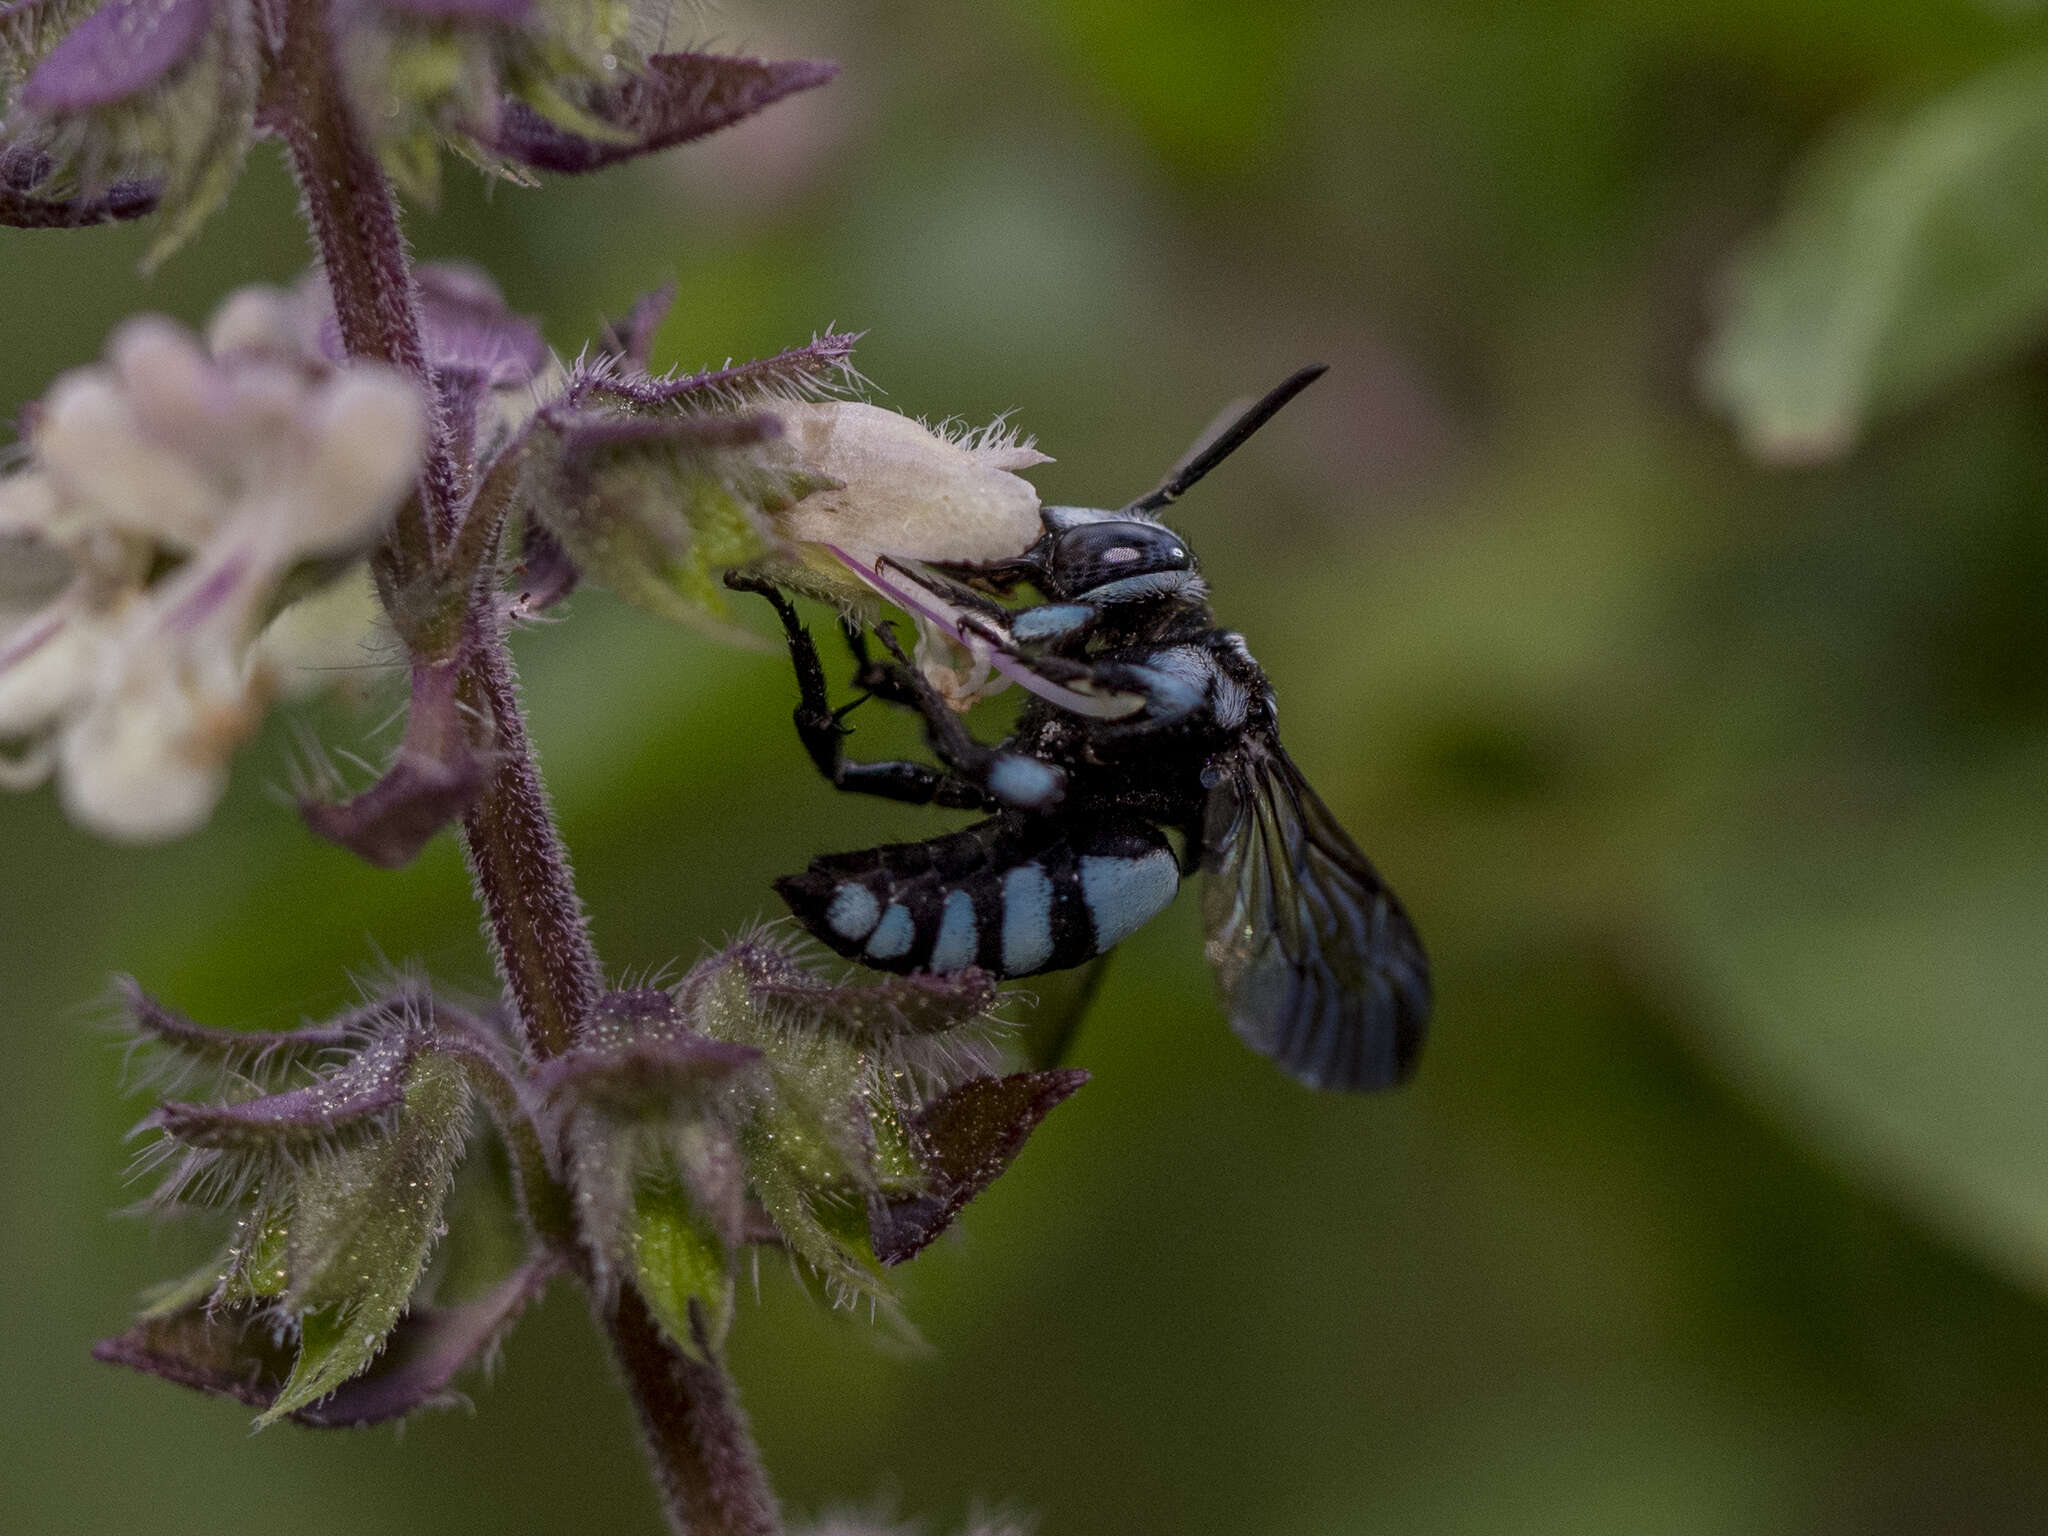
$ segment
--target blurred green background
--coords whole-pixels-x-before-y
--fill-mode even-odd
[[[859,361],[897,409],[979,420],[1006,408],[1060,460],[1035,476],[1050,500],[1118,501],[1149,485],[1219,406],[1314,358],[1333,373],[1181,509],[1220,602],[1277,679],[1291,749],[1407,900],[1438,965],[1441,1014],[1418,1081],[1398,1096],[1346,1101],[1298,1091],[1234,1043],[1211,1004],[1190,900],[1126,945],[1075,1053],[1097,1076],[948,1241],[900,1277],[929,1354],[899,1352],[768,1264],[735,1332],[735,1364],[780,1492],[801,1512],[850,1501],[956,1524],[977,1502],[1039,1512],[1046,1533],[2016,1533],[2048,1530],[2048,518],[2048,376],[2023,316],[1829,466],[1760,467],[1696,382],[1732,257],[1779,208],[1794,167],[1846,112],[1907,109],[2048,43],[2031,5],[1937,0],[1709,0],[1680,5],[1069,1],[732,4],[686,18],[693,42],[842,59],[842,80],[693,151],[530,193],[452,175],[445,205],[410,222],[422,254],[481,259],[563,351],[670,274],[682,288],[658,358],[695,365],[777,349],[829,322],[869,330]],[[47,794],[0,799],[0,1362],[0,1528],[10,1532],[654,1531],[658,1521],[620,1395],[569,1287],[524,1322],[475,1406],[388,1432],[246,1434],[247,1413],[86,1359],[198,1239],[127,1220],[119,1057],[90,1005],[117,969],[209,1022],[280,1025],[330,1006],[386,955],[482,990],[489,974],[454,846],[385,876],[307,838],[283,799],[293,739],[282,721],[240,758],[233,797],[204,835],[147,853],[101,847],[61,822]],[[702,641],[589,594],[518,643],[537,737],[608,967],[640,976],[774,909],[767,882],[821,850],[928,831],[951,818],[831,796],[791,739],[785,664]],[[198,321],[232,283],[290,278],[306,260],[286,177],[265,152],[227,210],[151,281],[135,275],[146,231],[0,235],[0,407],[11,412],[143,306]],[[319,729],[344,746],[383,717],[330,707]]]

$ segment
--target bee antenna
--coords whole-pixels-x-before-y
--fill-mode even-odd
[[[1327,371],[1327,365],[1315,364],[1301,368],[1242,413],[1196,453],[1175,468],[1157,488],[1123,507],[1124,514],[1145,515],[1172,503],[1226,459],[1300,393]]]

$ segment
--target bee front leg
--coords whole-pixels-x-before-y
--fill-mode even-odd
[[[994,803],[986,792],[971,781],[926,764],[904,760],[858,761],[845,756],[844,741],[850,731],[844,717],[880,690],[870,689],[836,710],[831,704],[825,673],[814,642],[789,600],[773,585],[736,573],[727,573],[726,585],[734,590],[756,592],[769,600],[781,621],[799,688],[799,702],[792,715],[800,740],[819,773],[838,789],[913,804],[933,803],[950,808],[989,809]]]
[[[840,628],[854,662],[853,686],[868,696],[914,710],[921,708],[918,693],[909,673],[895,664],[876,660],[868,650],[865,627],[855,620],[841,619]]]

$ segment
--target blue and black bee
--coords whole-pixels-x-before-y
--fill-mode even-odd
[[[1270,683],[1237,633],[1217,626],[1187,542],[1153,517],[1231,453],[1323,370],[1299,372],[1232,423],[1149,494],[1116,511],[1047,507],[1042,537],[1022,556],[1001,564],[904,569],[900,575],[956,618],[959,630],[1028,670],[1066,703],[1034,699],[999,746],[981,744],[908,660],[890,627],[874,630],[893,659],[871,660],[860,628],[846,626],[862,696],[835,711],[813,641],[782,594],[746,576],[731,583],[767,595],[781,616],[799,682],[798,733],[821,773],[840,789],[991,813],[952,835],[821,857],[775,886],[803,925],[835,951],[881,971],[950,974],[974,965],[1005,979],[1078,966],[1120,942],[1171,903],[1184,873],[1202,870],[1206,949],[1236,1033],[1303,1083],[1360,1090],[1399,1083],[1413,1069],[1432,1003],[1427,958],[1404,910],[1280,745]],[[844,714],[871,695],[918,710],[938,763],[852,761],[843,754]],[[1046,601],[1014,609],[996,600],[1028,584]]]

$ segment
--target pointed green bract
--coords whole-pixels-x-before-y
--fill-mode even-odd
[[[823,482],[796,465],[774,436],[772,419],[735,442],[727,417],[671,414],[667,417],[625,416],[600,423],[570,425],[552,451],[535,450],[532,473],[547,478],[527,499],[586,576],[627,601],[672,621],[719,627],[730,617],[720,573],[764,556],[777,546],[766,517],[818,489]]]
[[[286,1304],[301,1317],[302,1349],[284,1391],[257,1422],[264,1426],[324,1396],[369,1364],[406,1309],[440,1229],[442,1207],[469,1128],[468,1084],[458,1062],[429,1052],[418,1057],[408,1071],[404,1103],[390,1137],[330,1158],[301,1181],[288,1249]]]
[[[645,63],[635,37],[660,27],[643,28],[634,5],[536,2],[519,24],[405,14],[399,7],[385,8],[367,32],[369,45],[357,49],[349,83],[374,134],[381,163],[407,197],[430,207],[439,199],[441,149],[449,146],[486,170],[523,180],[525,174],[505,166],[472,136],[472,125],[493,122],[505,100],[518,101],[568,131],[598,141],[631,137],[584,108],[576,98]]]
[[[864,1100],[873,1144],[870,1159],[875,1192],[885,1195],[917,1193],[925,1187],[928,1177],[919,1159],[911,1132],[897,1105],[877,1093]]]
[[[217,7],[219,21],[190,77],[168,91],[157,120],[166,175],[157,211],[156,235],[142,261],[143,271],[152,272],[194,234],[207,217],[221,205],[239,177],[253,136],[261,79],[253,27],[234,7]]]
[[[386,1320],[381,1307],[355,1309],[344,1303],[335,1303],[299,1315],[299,1347],[292,1370],[280,1394],[255,1422],[262,1429],[331,1393],[369,1365],[398,1321],[399,1312],[394,1309]]]
[[[265,1301],[281,1296],[289,1282],[290,1206],[262,1198],[242,1223],[210,1299],[213,1304]]]
[[[644,1178],[636,1190],[626,1236],[633,1280],[666,1334],[691,1358],[703,1358],[692,1313],[701,1324],[705,1341],[714,1352],[721,1347],[731,1324],[734,1296],[734,1273],[731,1253],[715,1227],[699,1213],[687,1190],[675,1177]]]
[[[765,1131],[742,1137],[751,1187],[792,1251],[820,1275],[836,1302],[862,1298],[894,1309],[894,1296],[885,1283],[868,1241],[864,1214],[858,1198],[811,1181],[803,1162],[789,1158]]]

